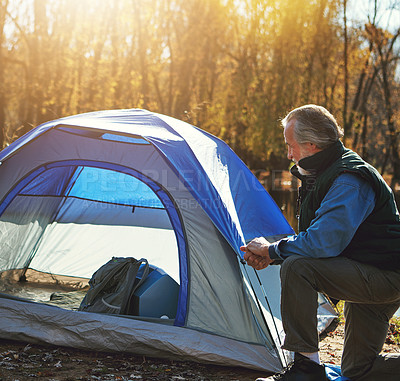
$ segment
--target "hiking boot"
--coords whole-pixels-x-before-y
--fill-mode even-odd
[[[296,353],[294,362],[293,362],[281,372],[269,377],[265,378],[257,378],[257,381],[327,381],[324,365],[320,365],[306,357],[300,354]]]

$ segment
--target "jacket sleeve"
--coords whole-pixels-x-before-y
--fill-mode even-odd
[[[277,264],[290,255],[300,255],[315,258],[324,258],[338,256],[347,247],[361,223],[365,220],[372,211],[375,205],[375,194],[370,184],[360,177],[349,173],[343,173],[334,182],[316,212],[316,216],[306,231],[279,241],[271,245],[269,249],[270,256]]]

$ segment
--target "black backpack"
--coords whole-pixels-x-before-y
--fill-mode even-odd
[[[131,257],[113,257],[111,260],[99,268],[93,275],[89,282],[90,288],[82,301],[78,310],[82,311],[102,313],[126,315],[137,315],[138,308],[135,304],[134,292],[143,282],[147,276],[149,271],[149,265],[146,259],[142,259],[138,260]],[[142,264],[145,265],[140,270],[141,276],[138,276],[139,269]]]

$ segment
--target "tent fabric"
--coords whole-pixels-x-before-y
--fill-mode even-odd
[[[341,375],[341,371],[340,366],[331,364],[325,364],[327,378],[331,381],[351,381],[350,379]]]
[[[6,337],[10,339],[41,344],[48,343],[61,346],[73,346],[79,349],[89,349],[97,351],[118,351],[164,358],[188,360],[218,365],[226,365],[248,367],[255,369],[269,369],[274,372],[278,371],[282,368],[275,354],[263,346],[246,343],[184,328],[113,316],[78,311],[67,311],[57,307],[34,303],[28,303],[0,298],[0,337]],[[116,326],[121,333],[116,335]],[[64,324],[59,324],[60,319]],[[97,334],[100,329],[101,335]],[[47,329],[43,330],[45,324]]]
[[[46,123],[34,129],[0,152],[0,292],[3,292],[3,274],[29,274],[29,270],[56,278],[87,279],[113,256],[143,258],[172,277],[179,286],[176,316],[164,321],[160,318],[110,316],[64,309],[10,297],[0,297],[0,337],[99,350],[121,350],[165,357],[171,357],[276,371],[285,365],[288,354],[279,349],[283,334],[279,309],[280,290],[278,268],[257,272],[243,263],[239,246],[256,236],[266,236],[270,241],[294,232],[273,200],[247,167],[224,142],[209,134],[184,122],[143,109],[102,111],[73,116]]]

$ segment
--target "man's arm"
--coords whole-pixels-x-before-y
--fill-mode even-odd
[[[279,263],[290,255],[300,255],[315,258],[324,258],[337,256],[347,247],[361,223],[365,220],[372,211],[375,205],[375,194],[371,186],[359,176],[352,174],[346,173],[339,176],[334,182],[316,212],[316,216],[306,231],[271,244],[262,237],[253,240],[247,245],[240,249],[245,252],[244,257],[248,264],[258,270],[262,269],[273,263]]]
[[[375,194],[370,184],[357,175],[348,173],[344,173],[335,180],[316,212],[316,216],[306,231],[299,234],[282,240],[269,246],[269,256],[272,258],[285,258],[291,255],[299,255],[316,258],[322,258],[338,256],[347,246],[350,242],[361,223],[367,218],[372,211],[375,205]]]

